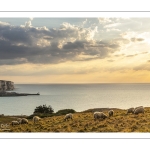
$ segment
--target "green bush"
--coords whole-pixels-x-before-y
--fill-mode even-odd
[[[58,111],[57,110],[56,115],[64,115],[70,113],[75,113],[76,111],[72,109],[63,109]]]
[[[35,108],[34,112],[32,113],[35,114],[52,114],[54,112],[53,108],[49,105],[50,106],[46,106],[46,103],[45,105],[41,105]]]

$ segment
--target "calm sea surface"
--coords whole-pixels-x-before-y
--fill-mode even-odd
[[[26,93],[35,93],[40,92],[40,96],[33,96],[11,97],[0,97],[0,114],[9,115],[31,115],[36,107],[37,106],[45,104],[47,105],[51,105],[55,112],[61,109],[73,109],[77,111],[81,111],[86,110],[92,108],[112,108],[110,107],[117,108],[126,109],[130,107],[134,107],[143,105],[145,107],[150,107],[150,84],[18,84],[14,86],[16,87],[15,92]]]

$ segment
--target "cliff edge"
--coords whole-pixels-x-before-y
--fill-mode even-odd
[[[10,81],[2,80],[0,80],[0,91],[7,91],[14,90],[14,82]]]

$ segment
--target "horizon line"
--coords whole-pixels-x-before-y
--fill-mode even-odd
[[[125,83],[121,82],[109,82],[111,83],[105,82],[101,82],[97,83],[95,82],[91,83],[89,82],[81,83],[83,82],[73,83],[75,82],[69,83],[48,83],[42,82],[44,83],[40,82],[42,83],[17,83],[17,82],[14,84],[150,84],[150,82],[123,82]]]

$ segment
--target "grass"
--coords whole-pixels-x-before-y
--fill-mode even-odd
[[[145,109],[145,113],[136,115],[134,114],[126,114],[126,110],[116,109],[114,109],[114,116],[107,118],[104,120],[100,120],[94,121],[93,114],[93,110],[91,110],[83,112],[77,112],[73,114],[73,120],[64,121],[63,119],[65,115],[55,116],[48,117],[42,118],[40,122],[36,124],[33,124],[32,119],[27,119],[29,120],[29,124],[25,124],[13,126],[10,126],[10,130],[0,130],[0,132],[63,132],[113,132],[150,132],[150,107],[146,107]],[[0,124],[3,123],[10,123],[11,121],[16,119],[15,117],[7,116],[2,116],[4,117],[0,117]],[[106,110],[103,110],[104,113],[108,114],[108,109],[104,109]]]

